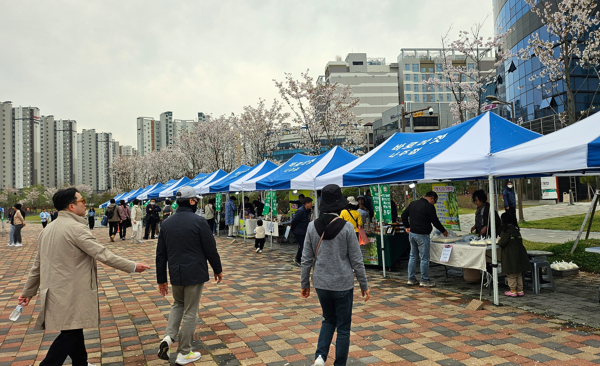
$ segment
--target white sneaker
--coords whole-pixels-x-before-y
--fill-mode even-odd
[[[173,342],[170,336],[166,335],[165,336],[159,346],[158,357],[163,360],[169,360],[170,346],[171,346]]]
[[[10,243],[6,246],[11,247],[15,246],[14,245],[13,243]]]
[[[88,366],[95,366],[97,365],[92,364],[88,362]]]
[[[325,361],[323,360],[322,356],[318,356],[318,357],[315,361],[313,365],[314,366],[323,366],[325,365]]]
[[[260,248],[256,248],[256,253],[259,253],[260,252]]]
[[[24,245],[20,243],[17,243],[12,246],[17,247],[21,247]]]
[[[201,353],[199,352],[191,352],[187,355],[183,355],[179,352],[176,360],[176,364],[183,365],[194,362],[198,361],[201,357]]]
[[[259,249],[258,254],[259,252],[259,254],[263,252],[263,251]]]

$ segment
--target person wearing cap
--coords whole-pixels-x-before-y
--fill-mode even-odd
[[[302,200],[302,206],[297,210],[292,219],[290,226],[295,238],[298,243],[298,250],[293,262],[295,265],[300,266],[304,244],[306,234],[308,225],[310,221],[310,212],[312,208],[312,201],[313,201],[311,197],[303,197]]]
[[[432,231],[432,225],[446,236],[448,236],[448,232],[444,226],[440,222],[436,212],[435,205],[438,199],[437,193],[431,191],[426,193],[425,197],[410,203],[408,207],[404,210],[401,216],[404,226],[409,234],[409,239],[411,247],[408,268],[408,280],[407,284],[411,286],[417,284],[416,275],[416,270],[417,256],[420,256],[420,263],[421,277],[419,283],[421,287],[434,287],[435,283],[429,279],[430,239],[430,235]]]
[[[362,255],[358,240],[352,225],[340,218],[340,213],[348,207],[349,202],[342,194],[340,187],[334,184],[323,187],[319,218],[308,225],[304,249],[302,254],[301,285],[301,296],[307,299],[310,295],[310,271],[314,264],[312,280],[321,306],[324,319],[320,331],[314,365],[323,366],[327,358],[334,333],[337,329],[334,365],[346,365],[349,351],[354,287],[354,275],[358,281],[362,294],[366,301],[370,299],[370,293]]]
[[[176,363],[182,365],[200,360],[201,354],[192,350],[192,344],[196,327],[199,305],[204,283],[209,281],[208,262],[213,270],[215,280],[220,283],[223,277],[220,258],[212,232],[205,218],[195,214],[199,200],[193,187],[181,187],[176,194],[178,209],[169,219],[164,221],[158,239],[156,254],[156,263],[157,281],[160,293],[164,296],[168,295],[167,267],[172,288],[174,302],[171,308],[164,337],[159,345],[158,358],[169,361],[169,351],[177,335],[179,335]]]
[[[346,221],[352,224],[356,233],[359,231],[359,227],[363,227],[363,222],[362,217],[358,210],[359,204],[353,196],[349,196],[347,199],[349,203],[345,209],[341,211],[340,217]]]

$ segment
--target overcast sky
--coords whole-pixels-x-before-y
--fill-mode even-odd
[[[385,57],[388,63],[395,62],[401,48],[414,47],[439,47],[441,37],[452,24],[455,34],[486,18],[486,36],[493,35],[492,0],[305,1],[261,1],[257,0],[219,1],[184,0],[172,1],[139,0],[101,1],[57,1],[0,0],[0,101],[10,100],[17,106],[39,106],[42,115],[53,115],[59,119],[76,119],[79,130],[93,128],[100,132],[109,132],[124,145],[136,145],[136,118],[140,116],[158,117],[162,111],[173,111],[174,119],[195,119],[199,111],[215,115],[239,113],[244,105],[255,104],[261,96],[269,101],[278,96],[272,80],[282,80],[286,71],[297,75],[308,68],[315,78],[323,73],[327,62],[351,52],[366,52],[368,57]]]

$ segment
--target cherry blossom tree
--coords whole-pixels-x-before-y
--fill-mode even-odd
[[[136,156],[117,155],[113,160],[113,169],[115,177],[116,183],[116,188],[123,191],[129,191],[133,189],[138,188],[136,184],[136,176],[135,172],[136,164]]]
[[[232,120],[236,117],[222,115],[216,118],[209,115],[206,122],[199,122],[197,127],[198,129],[198,142],[202,151],[205,156],[206,167],[205,171],[210,172],[220,169],[227,171],[235,169],[240,147],[239,130],[232,124]]]
[[[242,114],[240,115],[238,127],[242,143],[245,158],[243,162],[252,165],[258,164],[265,159],[274,160],[273,154],[277,149],[283,135],[283,124],[290,114],[282,111],[283,106],[275,99],[269,109],[266,106],[265,100],[259,99],[258,106],[245,106]]]
[[[48,187],[47,189],[46,187],[43,195],[45,198],[45,203],[48,204],[53,204],[53,203],[52,199],[54,195],[58,190],[58,188],[54,187]]]
[[[467,120],[467,113],[471,116],[478,116],[488,103],[481,99],[487,83],[492,80],[494,73],[489,71],[490,67],[484,67],[487,58],[495,54],[494,69],[513,55],[508,51],[500,51],[503,45],[505,37],[511,30],[486,39],[481,35],[484,22],[476,23],[467,31],[460,31],[457,40],[449,41],[452,26],[442,38],[442,51],[440,56],[435,59],[437,77],[428,79],[424,83],[432,91],[443,90],[452,94],[453,101],[450,105],[454,121],[463,122]],[[457,53],[461,57],[456,57]]]
[[[292,111],[293,131],[299,135],[298,147],[302,148],[308,155],[317,155],[322,153],[322,147],[327,150],[339,145],[352,150],[358,146],[365,146],[366,135],[359,132],[360,124],[352,110],[359,102],[358,98],[353,97],[351,88],[347,86],[342,86],[337,83],[317,82],[309,75],[308,70],[301,74],[301,79],[296,81],[290,73],[285,73],[285,80],[281,82],[274,80],[275,84],[279,91],[281,97]]]
[[[538,33],[532,35],[526,48],[519,50],[518,55],[525,60],[537,57],[543,66],[542,70],[530,77],[529,82],[535,82],[538,89],[543,89],[545,96],[556,96],[565,107],[565,112],[560,114],[561,122],[566,125],[574,123],[591,112],[593,101],[590,101],[590,108],[577,117],[575,102],[575,96],[578,91],[573,82],[572,75],[576,69],[587,70],[586,75],[598,78],[598,70],[600,63],[600,19],[597,12],[598,3],[594,0],[544,0],[525,0],[533,12],[538,15],[549,35],[548,40],[541,39]],[[561,90],[564,84],[564,92]]]

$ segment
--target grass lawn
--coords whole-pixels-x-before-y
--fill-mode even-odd
[[[29,215],[25,217],[25,221],[28,223],[39,224],[41,224],[41,220],[39,216],[39,214],[35,215]]]
[[[531,221],[527,221],[518,224],[522,228],[545,229],[553,230],[557,230],[578,231],[582,224],[586,214],[580,214],[578,215],[566,216],[562,217]],[[592,231],[599,232],[600,230],[600,218],[595,215],[592,227]]]
[[[585,252],[585,248],[590,247],[596,247],[600,246],[600,240],[594,239],[588,240],[581,240],[573,254],[569,253],[575,241],[560,244],[532,242],[524,240],[525,247],[529,250],[543,250],[553,252],[553,256],[547,257],[550,263],[563,260],[567,262],[572,262],[578,265],[582,271],[600,273],[600,254]]]
[[[458,214],[460,215],[473,214],[477,211],[475,209],[463,208],[458,207]]]

